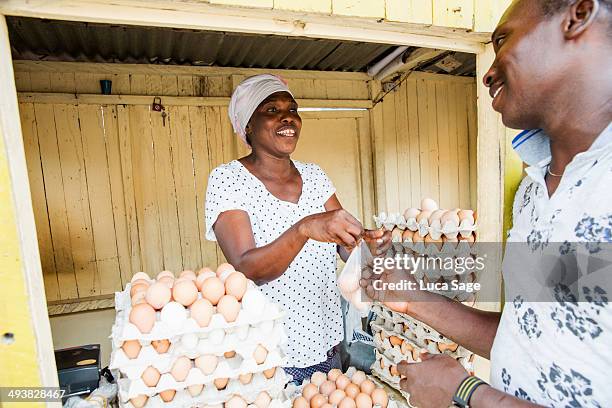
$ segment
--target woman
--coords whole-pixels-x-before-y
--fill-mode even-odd
[[[296,148],[302,124],[297,104],[285,83],[276,76],[264,74],[248,78],[237,87],[230,100],[229,115],[235,131],[252,150],[248,156],[217,167],[210,175],[206,198],[206,238],[217,241],[229,262],[258,284],[263,292],[287,312],[285,323],[288,341],[284,348],[290,366],[285,369],[299,384],[316,370],[326,372],[341,365],[337,345],[344,338],[339,296],[336,284],[336,251],[344,260],[362,237],[370,242],[375,251],[384,251],[390,244],[390,236],[380,231],[365,231],[359,222],[343,209],[336,196],[333,184],[318,165],[292,161],[290,157]]]

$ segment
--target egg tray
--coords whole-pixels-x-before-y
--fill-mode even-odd
[[[115,301],[117,312],[115,323],[112,328],[111,336],[114,344],[118,346],[126,340],[142,340],[149,341],[174,338],[179,335],[190,333],[206,333],[221,329],[225,330],[250,325],[256,325],[263,322],[279,320],[285,315],[277,304],[270,302],[257,288],[250,288],[246,291],[257,291],[261,294],[257,296],[262,304],[257,307],[241,305],[241,309],[235,322],[228,323],[220,313],[214,313],[207,327],[200,327],[196,321],[188,316],[189,310],[185,308],[184,320],[180,315],[169,321],[162,321],[160,317],[161,312],[156,312],[156,321],[150,333],[143,333],[133,324],[128,320],[131,309],[131,302],[129,294],[130,284],[124,292],[115,292]]]
[[[416,218],[405,219],[403,215],[396,213],[385,214],[385,211],[373,216],[377,228],[383,228],[388,231],[392,231],[395,227],[401,230],[409,230],[414,232],[418,232],[421,237],[429,235],[434,239],[440,239],[443,235],[449,238],[455,238],[459,236],[467,238],[477,230],[477,225],[468,223],[464,219],[458,226],[449,224],[443,225],[438,223],[431,225],[422,222],[420,223],[416,221]]]
[[[456,257],[464,257],[472,255],[477,255],[479,247],[478,242],[470,243],[466,241],[453,242],[449,241],[444,241],[440,247],[437,243],[425,242],[397,241],[392,238],[392,244],[386,256],[394,256],[395,254],[422,255],[433,256]]]
[[[212,339],[209,333],[189,333],[173,338],[169,349],[166,353],[158,354],[148,341],[142,341],[143,346],[138,356],[134,359],[128,359],[121,347],[115,346],[111,354],[110,369],[119,368],[126,370],[131,367],[146,367],[150,365],[162,364],[162,360],[172,364],[178,357],[183,356],[193,359],[201,355],[210,355],[223,356],[224,353],[233,351],[245,361],[249,360],[258,345],[262,345],[267,350],[275,350],[286,341],[286,335],[281,321],[267,321],[253,327],[243,326],[228,333],[223,333],[223,337]],[[197,341],[195,348],[188,348],[183,341],[187,336]]]
[[[121,377],[117,382],[119,387],[119,396],[121,401],[126,402],[130,399],[139,395],[152,396],[169,389],[180,391],[185,390],[191,385],[197,385],[204,384],[204,389],[201,395],[201,401],[210,404],[222,403],[235,394],[241,396],[248,401],[254,401],[257,395],[262,391],[268,391],[272,398],[276,398],[282,391],[290,378],[281,368],[277,368],[274,376],[268,380],[261,372],[254,374],[250,383],[245,385],[240,382],[237,377],[231,377],[226,387],[222,390],[218,390],[211,381],[207,381],[199,369],[193,367],[184,382],[177,382],[169,373],[162,375],[156,387],[147,387],[141,379],[133,380]],[[275,366],[267,362],[262,367],[271,368]]]
[[[211,406],[208,402],[194,402],[194,397],[191,397],[188,392],[181,392],[179,395],[178,391],[175,397],[172,401],[166,403],[157,395],[150,398],[144,406],[146,408],[189,408],[193,407],[204,408],[224,408],[224,404],[216,404],[215,406]],[[291,402],[281,397],[272,399],[268,407],[269,408],[291,408]],[[119,403],[119,407],[124,408],[135,408],[129,401],[125,403]],[[255,405],[251,404],[246,407],[249,408],[257,408]]]
[[[399,383],[400,379],[391,375],[388,370],[383,370],[380,366],[378,358],[371,367],[371,371],[373,376],[377,378],[398,392],[399,392],[402,397],[404,397],[406,405],[412,408],[417,408],[409,403],[410,394],[406,392],[401,389]]]

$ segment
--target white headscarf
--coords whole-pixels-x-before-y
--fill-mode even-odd
[[[250,77],[241,82],[234,91],[230,100],[228,113],[235,132],[243,141],[248,146],[246,135],[246,127],[252,115],[261,102],[265,100],[270,95],[277,92],[287,92],[293,96],[285,81],[277,76],[269,74],[263,74]]]

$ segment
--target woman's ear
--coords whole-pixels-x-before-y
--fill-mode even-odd
[[[570,6],[563,23],[564,35],[567,40],[575,39],[585,32],[593,23],[599,11],[600,5],[600,0],[579,0]]]

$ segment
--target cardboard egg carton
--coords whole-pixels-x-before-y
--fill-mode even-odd
[[[220,356],[227,352],[233,351],[243,359],[248,360],[258,345],[262,345],[268,350],[274,350],[286,341],[286,336],[281,320],[275,321],[265,321],[253,326],[248,325],[222,331],[218,336],[216,332],[188,333],[173,338],[170,348],[166,353],[158,354],[153,348],[148,341],[140,341],[143,346],[138,356],[132,360],[128,358],[120,346],[115,346],[111,354],[110,369],[119,368],[126,369],[130,367],[145,367],[149,365],[160,364],[167,359],[172,363],[177,357],[184,356],[193,359],[204,354]]]
[[[155,396],[161,392],[168,390],[187,391],[188,386],[204,384],[204,390],[200,399],[210,405],[224,402],[233,395],[239,395],[248,401],[253,401],[260,392],[267,391],[274,398],[280,394],[289,380],[289,376],[277,365],[277,368],[273,377],[268,379],[260,372],[255,372],[249,384],[242,384],[237,377],[220,377],[230,379],[226,387],[219,391],[212,381],[212,376],[206,376],[198,369],[194,367],[189,372],[185,381],[179,382],[169,373],[163,374],[155,387],[147,387],[140,378],[135,380],[127,378],[118,379],[120,401],[126,402],[130,399],[139,395]],[[275,367],[270,360],[260,366],[265,369]]]
[[[200,327],[196,321],[189,316],[189,309],[184,307],[185,313],[180,318],[169,321],[161,321],[161,312],[156,312],[156,321],[150,333],[141,333],[139,329],[129,321],[129,315],[132,307],[129,294],[131,283],[124,291],[115,293],[115,301],[117,312],[115,323],[112,328],[111,338],[116,346],[127,340],[141,340],[148,341],[175,338],[180,335],[188,333],[209,333],[220,329],[227,330],[252,325],[256,325],[268,321],[280,320],[284,315],[278,305],[268,300],[257,288],[252,285],[246,290],[259,292],[258,298],[261,304],[259,308],[244,308],[242,304],[236,322],[228,323],[220,313],[214,313],[207,327]]]
[[[434,239],[438,239],[444,236],[451,238],[455,238],[459,236],[467,238],[471,235],[478,229],[477,224],[471,224],[465,220],[456,225],[435,223],[431,225],[423,223],[418,223],[414,218],[407,220],[400,213],[388,213],[383,212],[373,216],[377,229],[383,228],[388,231],[392,231],[395,227],[403,231],[407,229],[414,232],[418,232],[421,237],[425,237],[430,234]]]
[[[438,255],[450,257],[463,257],[471,255],[478,255],[478,242],[471,243],[464,241],[455,242],[449,241],[445,241],[440,245],[435,243],[419,241],[419,242],[406,241],[398,241],[398,238],[392,239],[392,245],[387,255],[390,256],[397,254],[421,255],[434,256]]]
[[[382,369],[380,364],[381,360],[377,357],[371,368],[372,375],[379,379],[391,387],[399,392],[405,399],[406,404],[408,407],[415,408],[415,407],[409,403],[410,394],[402,390],[399,385],[400,377],[391,375],[388,369],[386,370]]]
[[[157,395],[151,398],[147,401],[146,408],[188,408],[195,407],[202,408],[206,407],[213,408],[223,408],[223,404],[215,404],[216,406],[209,406],[210,404],[202,401],[195,403],[194,400],[187,391],[182,391],[177,393],[174,399],[167,403],[165,402]],[[268,407],[269,408],[291,408],[291,401],[290,401],[281,397],[272,399]],[[119,406],[123,408],[135,408],[129,401],[125,403],[119,403]],[[249,404],[246,408],[258,408],[253,404]]]

